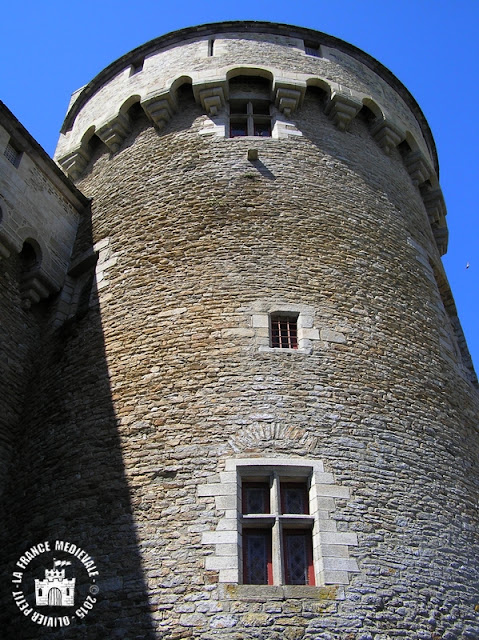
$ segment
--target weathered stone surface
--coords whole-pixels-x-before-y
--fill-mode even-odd
[[[435,636],[479,637],[477,540],[478,397],[459,345],[460,329],[432,266],[440,259],[423,200],[389,134],[387,156],[361,118],[351,118],[344,133],[325,115],[318,92],[307,90],[290,121],[302,135],[289,138],[254,138],[258,162],[246,159],[252,140],[200,134],[210,117],[186,89],[161,118],[161,132],[139,117],[123,145],[112,155],[98,146],[77,185],[93,201],[91,219],[83,220],[72,255],[72,289],[78,265],[93,247],[100,253],[90,310],[51,332],[49,306],[40,318],[19,310],[18,257],[6,258],[1,312],[12,332],[5,334],[12,400],[0,398],[17,430],[6,505],[8,536],[4,543],[8,566],[39,537],[63,537],[85,546],[101,568],[101,602],[84,624],[69,628],[68,638],[107,637],[238,639],[375,640]],[[329,523],[319,534],[326,586],[236,585],[219,580],[239,536],[231,536],[230,523],[237,519],[238,493],[230,487],[218,495],[217,484],[233,485],[231,459],[281,457],[317,460],[323,493],[317,501],[318,522]],[[303,40],[284,32],[221,36],[220,28],[215,41],[218,60],[206,57],[207,33],[174,45],[145,60],[145,96],[152,78],[172,78],[183,72],[186,59],[196,74],[243,65],[274,67],[351,86],[359,96],[380,85],[396,128],[408,123],[432,167],[424,126],[402,93],[353,54],[326,46],[322,60],[305,55]],[[259,349],[257,332],[270,330],[260,310],[274,306],[312,310],[304,322],[312,347],[299,353]],[[85,129],[128,96],[129,75],[119,73],[88,98],[59,145],[60,156],[74,146]],[[6,606],[13,638],[62,637],[59,631],[30,627]],[[215,558],[213,545],[226,547]],[[30,371],[28,391],[22,378]]]

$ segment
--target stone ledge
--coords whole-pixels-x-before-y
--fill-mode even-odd
[[[283,585],[249,585],[227,584],[223,585],[225,598],[235,598],[243,600],[247,602],[267,602],[273,600],[300,599],[323,600],[334,600],[341,599],[342,590],[336,586]]]

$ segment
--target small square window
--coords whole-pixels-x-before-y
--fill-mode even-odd
[[[307,41],[304,41],[304,45],[305,53],[308,55],[315,57],[321,57],[320,45],[316,43]]]
[[[13,166],[17,167],[19,166],[22,154],[20,150],[16,147],[12,141],[10,140],[5,149],[4,155],[9,161]]]
[[[230,137],[250,136],[263,137],[271,137],[272,133],[271,125],[270,102],[262,100],[255,101],[235,100],[230,100]]]
[[[274,348],[283,348],[298,349],[297,324],[298,315],[271,315],[270,320],[270,334],[271,342],[270,346]]]
[[[134,75],[141,72],[143,69],[144,63],[144,59],[142,58],[134,61],[131,66],[130,72],[130,76]]]

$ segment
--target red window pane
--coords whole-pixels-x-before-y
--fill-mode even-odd
[[[306,483],[301,483],[281,483],[280,487],[281,495],[281,509],[283,514],[309,514],[309,503],[307,487]]]
[[[271,346],[277,348],[286,348],[297,349],[298,347],[297,334],[297,317],[277,316],[271,316]]]
[[[255,483],[243,482],[242,489],[242,510],[243,514],[265,514],[270,513],[270,489],[268,483]]]
[[[272,570],[271,547],[271,530],[255,529],[243,530],[243,580],[244,584],[273,584]]]
[[[290,530],[283,532],[285,575],[285,580],[286,584],[315,585],[312,557],[312,552],[311,531]]]

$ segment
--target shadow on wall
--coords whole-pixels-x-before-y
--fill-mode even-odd
[[[5,554],[2,581],[3,603],[0,615],[1,638],[16,640],[47,638],[155,638],[149,607],[132,512],[132,503],[124,468],[117,422],[112,402],[99,307],[95,304],[86,316],[78,317],[50,335],[44,331],[42,344],[32,349],[31,360],[33,370],[18,431],[7,493],[3,549]],[[46,570],[54,569],[54,559],[72,562],[65,566],[66,577],[76,577],[75,607],[36,605],[35,579],[44,579]],[[85,551],[93,559],[99,576],[89,576],[79,559],[64,551],[38,554],[23,570],[14,563],[32,547],[46,541],[54,549],[55,541],[66,541]],[[35,622],[16,605],[12,596],[13,592],[22,592],[29,607],[43,615],[68,619],[68,626],[55,628]],[[42,310],[38,307],[26,313],[35,314],[38,322],[46,326],[49,310],[45,302]],[[85,220],[80,235],[84,247],[88,236],[91,244],[90,220]],[[90,594],[91,599],[85,607],[86,615],[75,614]],[[59,605],[60,591],[52,592],[56,597],[48,604]],[[12,571],[19,572],[19,584],[12,584]]]

